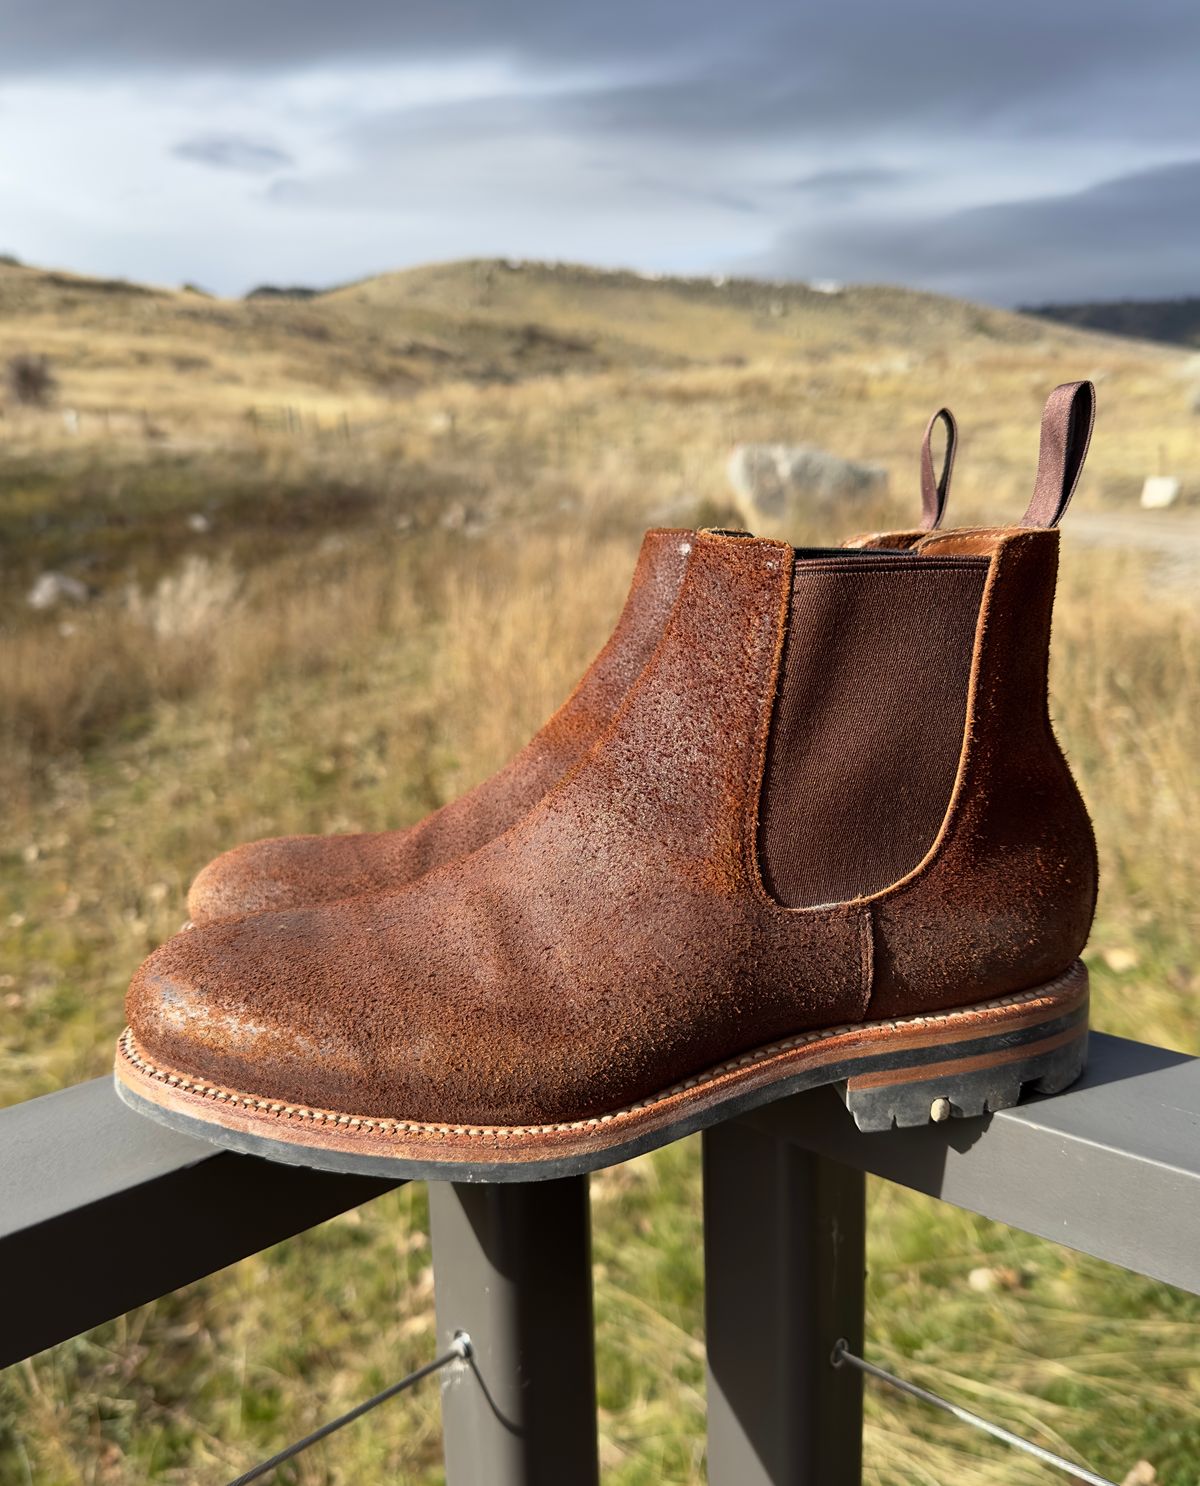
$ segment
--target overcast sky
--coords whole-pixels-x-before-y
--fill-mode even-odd
[[[998,302],[1200,293],[1200,6],[1193,0],[1011,0],[988,6],[973,0],[586,0],[0,0],[0,248],[31,262],[236,293],[260,282],[324,285],[428,260],[487,255],[556,258],[661,271],[901,282]]]

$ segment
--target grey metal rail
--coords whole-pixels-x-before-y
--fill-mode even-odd
[[[7,1365],[370,1200],[394,1185],[384,1181],[319,1173],[244,1157],[167,1130],[132,1112],[116,1098],[111,1078],[100,1078],[0,1111],[0,1272],[26,1280],[7,1286],[0,1324],[0,1366]]]
[[[871,1173],[1200,1294],[1200,1059],[1111,1037],[1093,1036],[1089,1072],[1075,1089],[991,1117],[887,1134],[860,1134],[830,1089],[801,1095],[716,1127],[704,1136],[706,1290],[709,1369],[709,1481],[716,1486],[849,1486],[861,1480],[862,1371],[831,1365],[836,1343],[862,1351],[865,1262],[864,1173]],[[160,1128],[126,1110],[104,1078],[0,1112],[0,1267],[29,1281],[10,1288],[0,1319],[0,1366],[19,1359],[389,1190],[387,1182],[330,1175],[234,1155]],[[597,1480],[586,1180],[501,1188],[438,1187],[432,1206],[439,1339],[447,1346],[458,1328],[473,1338],[472,1362],[445,1369],[442,1386],[448,1477],[453,1486],[471,1486],[485,1460],[493,1486]]]
[[[861,1479],[861,1372],[831,1365],[839,1339],[854,1354],[862,1351],[866,1257],[863,1219],[866,1172],[1200,1294],[1200,1059],[1093,1033],[1087,1074],[1073,1089],[992,1116],[884,1134],[859,1134],[831,1089],[816,1090],[716,1128],[705,1136],[709,1486],[857,1486]]]
[[[1200,1058],[1110,1036],[1091,1034],[1088,1069],[1081,1080],[1064,1094],[1030,1101],[986,1119],[963,1120],[876,1136],[859,1134],[832,1090],[822,1090],[759,1110],[748,1122],[771,1137],[1184,1289],[1200,1294]]]

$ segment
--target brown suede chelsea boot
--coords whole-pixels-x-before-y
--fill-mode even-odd
[[[1086,1057],[1087,973],[1079,958],[1093,918],[1097,873],[1092,826],[1048,721],[1047,661],[1061,516],[1079,475],[1090,434],[1094,390],[1086,382],[1057,389],[1047,405],[1036,489],[1022,527],[929,532],[907,549],[806,550],[740,535],[697,533],[677,600],[650,659],[593,746],[516,824],[479,849],[403,888],[291,911],[255,915],[179,934],[147,959],[131,985],[115,1071],[122,1099],[156,1119],[241,1150],[335,1170],[460,1180],[528,1180],[596,1169],[795,1090],[835,1083],[862,1129],[881,1129],[1008,1107],[1026,1086],[1053,1093],[1078,1076]]]
[[[612,635],[564,705],[508,765],[464,795],[407,829],[365,833],[279,837],[248,843],[221,854],[198,874],[188,894],[189,919],[194,926],[253,913],[310,905],[401,886],[488,843],[518,821],[582,757],[602,733],[658,643],[680,588],[694,532],[663,529],[646,533],[627,599]],[[921,528],[914,531],[878,533],[852,539],[852,546],[905,547],[943,522],[958,436],[952,413],[943,407],[928,421],[920,452]],[[940,475],[935,475],[931,438],[939,423],[945,427],[945,450]]]

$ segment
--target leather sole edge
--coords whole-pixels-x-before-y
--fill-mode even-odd
[[[825,1084],[836,1085],[861,1129],[879,1130],[936,1119],[986,1114],[1016,1103],[1026,1086],[1055,1093],[1079,1076],[1086,1060],[1088,976],[1079,960],[1065,974],[1034,990],[936,1014],[845,1026],[800,1035],[755,1049],[613,1113],[552,1125],[478,1126],[411,1121],[309,1108],[205,1082],[147,1059],[128,1028],[119,1039],[114,1077],[122,1102],[161,1124],[228,1148],[289,1164],[394,1179],[445,1179],[464,1182],[530,1181],[581,1174],[626,1160],[769,1102]]]

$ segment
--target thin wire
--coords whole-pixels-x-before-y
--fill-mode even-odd
[[[835,1368],[847,1363],[862,1372],[927,1404],[947,1412],[960,1421],[981,1430],[996,1439],[1074,1477],[1087,1486],[1118,1486],[1113,1481],[1076,1465],[956,1404],[882,1369],[849,1351],[844,1338],[835,1343],[831,1361]]]
[[[369,1411],[454,1361],[469,1358],[471,1354],[471,1339],[464,1331],[455,1336],[451,1349],[365,1401],[237,1477],[229,1486],[246,1486],[264,1476],[312,1445],[354,1421]]]

